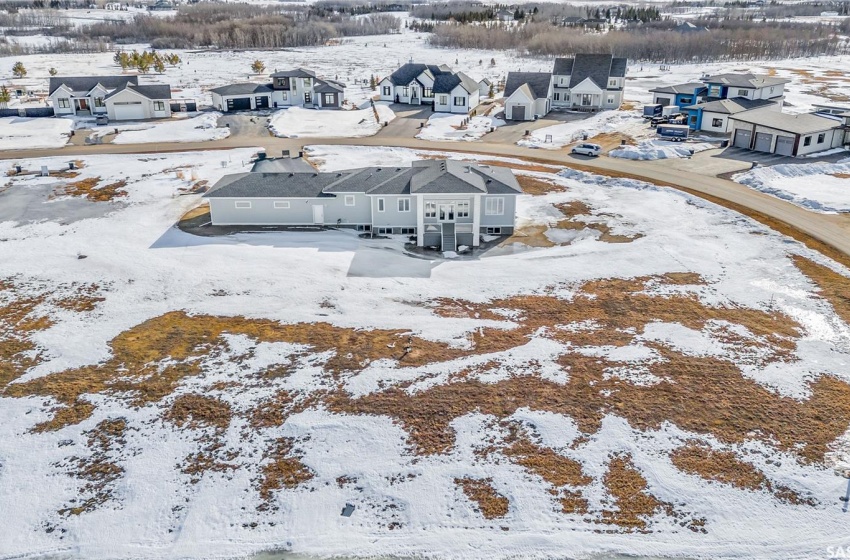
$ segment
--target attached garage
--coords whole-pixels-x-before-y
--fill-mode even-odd
[[[791,136],[786,136],[778,135],[776,141],[775,153],[779,155],[788,156],[792,156],[793,154],[795,138]]]
[[[528,107],[518,104],[511,107],[511,111],[510,120],[518,120],[522,121],[526,120],[526,115]]]
[[[227,111],[250,110],[251,108],[251,100],[249,96],[244,98],[227,98],[226,103]]]
[[[226,112],[233,111],[241,111],[270,108],[271,104],[272,89],[269,85],[250,83],[239,83],[215,88],[211,90],[212,98],[212,104],[215,109]]]
[[[742,129],[735,129],[733,146],[740,148],[749,149],[751,145],[752,136],[752,132],[750,130]]]
[[[548,113],[550,109],[550,99],[552,95],[551,73],[531,72],[509,72],[504,92],[505,106],[505,117],[510,120],[517,121],[531,121]]]
[[[142,104],[139,100],[138,102],[116,102],[114,105],[115,120],[141,120],[145,118],[145,112]]]
[[[771,151],[773,140],[773,134],[761,132],[756,133],[756,140],[754,150],[764,152],[770,153]]]

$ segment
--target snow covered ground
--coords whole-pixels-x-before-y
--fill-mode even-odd
[[[74,120],[59,118],[36,118],[2,117],[0,121],[0,150],[9,150],[39,148],[57,148],[65,145],[73,128]]]
[[[758,190],[792,202],[797,205],[814,211],[826,213],[850,212],[850,158],[834,163],[821,162],[815,163],[793,163],[759,167],[734,175],[733,180]]]
[[[433,141],[471,141],[478,140],[493,129],[504,125],[505,121],[497,118],[486,116],[480,116],[468,117],[467,115],[435,114],[429,118],[425,127],[417,134],[416,138]],[[461,124],[468,118],[466,125]]]
[[[31,336],[41,353],[18,384],[107,360],[160,332],[126,338],[112,349],[109,340],[174,310],[189,313],[183,324],[199,342],[218,320],[228,322],[212,346],[193,341],[186,372],[159,398],[134,404],[132,391],[90,388],[91,415],[55,431],[30,432],[35,425],[50,418],[57,403],[50,395],[0,396],[0,511],[15,511],[0,524],[0,557],[58,555],[71,558],[220,558],[272,549],[319,555],[424,555],[443,558],[492,558],[603,554],[802,558],[822,556],[826,545],[846,544],[846,517],[838,500],[847,483],[816,462],[808,463],[754,432],[734,446],[668,422],[642,427],[628,422],[629,407],[605,414],[597,430],[584,433],[571,416],[525,405],[500,417],[466,409],[448,424],[453,442],[444,453],[416,453],[412,430],[393,416],[405,410],[426,411],[411,399],[434,388],[473,381],[485,389],[524,374],[560,387],[583,373],[560,366],[562,357],[612,363],[609,373],[633,392],[660,381],[645,372],[675,355],[738,364],[740,377],[770,389],[762,398],[808,398],[814,379],[829,376],[850,383],[850,330],[788,258],[798,253],[848,276],[849,271],[744,217],[687,195],[637,182],[566,171],[559,176],[539,175],[564,190],[519,200],[518,226],[552,227],[565,217],[552,205],[582,202],[614,234],[636,236],[631,243],[608,243],[594,230],[578,230],[571,242],[537,250],[517,242],[478,259],[437,262],[405,256],[398,240],[367,241],[348,231],[247,233],[199,238],[172,227],[180,215],[200,202],[198,195],[175,196],[193,184],[179,169],[212,183],[224,174],[245,170],[253,149],[179,154],[89,156],[75,181],[99,177],[102,183],[125,182],[126,197],[97,204],[103,211],[80,220],[20,219],[0,223],[0,275],[3,301],[50,294],[35,310],[51,319]],[[662,301],[684,292],[708,307],[787,315],[800,325],[785,358],[764,363],[734,344],[739,337],[761,349],[759,337],[719,320],[700,330],[679,324],[679,317],[652,321],[619,346],[590,342],[580,348],[559,342],[551,334],[596,329],[578,316],[534,331],[512,348],[448,357],[469,348],[471,334],[495,327],[509,332],[527,319],[509,309],[487,309],[487,316],[439,315],[431,302],[457,297],[475,303],[532,294],[588,305],[576,286],[587,281],[685,272],[701,274],[706,284],[646,285]],[[450,347],[420,366],[388,359],[368,360],[350,370],[330,373],[333,351],[315,352],[308,345],[254,338],[227,321],[240,316],[322,328],[395,329]],[[673,467],[668,453],[694,437],[748,458],[771,480],[817,500],[818,506],[780,502],[771,493],[707,481]],[[506,436],[505,424],[534,432],[534,444],[577,462],[592,481],[582,490],[590,513],[565,514],[548,481],[513,461],[483,451]],[[604,478],[614,455],[628,453],[652,495],[671,506],[652,511],[649,532],[629,532],[603,522],[600,511],[616,512]],[[234,413],[222,428],[177,426],[166,415],[180,395],[214,396]],[[107,498],[86,512],[59,514],[87,496],[86,482],[72,476],[87,459],[114,462],[121,468]],[[313,151],[327,169],[379,160],[385,165],[405,165],[418,156],[410,150],[325,146]],[[274,442],[292,442],[290,460],[277,464],[288,474],[295,460],[312,476],[290,488],[281,481],[265,502],[257,486],[275,457]],[[455,481],[463,476],[487,480],[510,504],[503,518],[485,519]],[[321,400],[341,387],[337,402],[378,395],[392,387],[400,401],[379,413],[335,412]],[[271,413],[259,428],[251,419],[277,394],[293,394],[304,405],[274,422]],[[128,429],[99,456],[91,447],[100,422],[123,418]],[[0,202],[14,193],[34,197],[39,185],[58,189],[61,178],[13,177]],[[81,286],[92,286],[99,299],[91,308],[60,306],[51,299],[73,294]],[[181,358],[154,354],[177,334],[152,344],[150,376],[164,375]],[[194,475],[179,466],[196,453],[212,454],[215,466]],[[703,520],[705,532],[683,528],[674,513]],[[63,157],[26,161],[32,169],[63,164]],[[54,205],[65,199],[30,198],[29,206]],[[339,516],[346,502],[357,506],[352,517]],[[367,278],[350,273],[368,266],[374,274]],[[339,357],[362,350],[346,345]]]
[[[129,122],[117,123],[102,127],[93,127],[92,136],[101,137],[111,134],[117,129],[119,132],[111,142],[117,144],[137,144],[166,142],[200,142],[218,140],[230,136],[230,129],[226,127],[218,127],[217,122],[222,113],[212,112],[192,117],[179,114],[168,120],[135,123]]]
[[[383,123],[392,121],[395,117],[395,113],[386,104],[378,102],[374,105],[378,115],[377,121],[373,110],[369,108],[354,110],[319,110],[294,107],[277,111],[269,118],[269,127],[274,136],[295,138],[304,137],[320,137],[329,138],[346,137],[353,138],[371,136],[375,134],[383,127]]]
[[[534,148],[558,149],[580,140],[586,135],[589,139],[599,134],[619,132],[634,138],[652,137],[655,133],[637,111],[611,111],[600,112],[586,118],[534,130],[529,137],[518,141],[518,145]]]
[[[608,154],[611,157],[635,160],[650,160],[689,157],[695,153],[716,147],[715,145],[707,143],[687,143],[653,139],[639,142],[637,145],[627,145],[610,151]]]

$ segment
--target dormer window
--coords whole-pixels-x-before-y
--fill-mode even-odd
[[[616,85],[616,80],[614,79],[610,79],[609,82],[609,86],[611,87],[615,87]]]

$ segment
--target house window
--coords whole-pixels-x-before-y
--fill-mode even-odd
[[[562,85],[562,86],[567,84],[567,78],[565,77],[560,77],[559,80],[559,84]]]
[[[804,146],[810,146],[812,137],[810,136],[808,136],[804,138]]]
[[[377,206],[378,212],[384,212],[385,210],[385,199],[383,198],[378,198],[377,201]]]
[[[325,93],[324,96],[324,104],[327,105],[334,105],[336,102],[335,95],[331,93]]]
[[[717,128],[722,127],[723,125],[723,120],[720,118],[716,118],[712,119],[712,127]]]
[[[469,217],[469,201],[463,202],[457,202],[457,209],[456,213],[457,217]]]
[[[95,97],[94,100],[94,106],[97,107],[105,107],[104,98],[102,97]]]
[[[345,206],[355,206],[355,196],[353,195],[345,195],[344,202]]]
[[[290,202],[288,201],[274,201],[273,205],[275,209],[289,209],[290,207]]]
[[[560,101],[560,92],[554,92],[554,101]]]
[[[614,103],[614,97],[612,96],[610,96],[607,98],[607,102],[609,105],[613,105]]]
[[[769,91],[770,93],[774,93],[775,88],[774,87],[770,87]]]
[[[739,89],[738,91],[738,95],[740,96],[744,96],[744,97],[748,96],[748,90],[744,89]]]
[[[308,104],[312,103],[312,93],[308,91],[304,93],[304,100],[306,104]]]
[[[70,100],[67,98],[59,98],[58,101],[57,99],[59,108],[70,108]]]
[[[688,105],[692,103],[692,98],[690,97],[682,97],[680,100],[679,106],[680,105]]]
[[[441,95],[439,98],[439,104],[443,105],[447,105],[448,103],[448,96],[445,95]]]
[[[409,228],[400,228],[400,233],[402,234],[411,235],[415,234],[416,230],[417,229],[413,228],[407,227]]]
[[[408,86],[404,86],[402,89],[402,97],[408,97],[409,95],[409,88]]]
[[[504,215],[504,197],[493,197],[491,198],[487,198],[485,202],[485,215]]]
[[[287,91],[283,91],[282,94],[282,98],[284,101],[288,100],[288,93]]]
[[[277,81],[277,86],[280,87],[284,87],[287,85],[286,80],[286,78],[278,78]]]
[[[609,87],[616,87],[616,81],[615,79],[611,79],[610,81],[609,79]]]
[[[465,98],[461,96],[456,96],[458,97],[454,97],[454,106],[465,106],[466,102]]]
[[[392,228],[377,228],[377,232],[379,235],[392,234]]]
[[[424,210],[424,217],[429,218],[436,218],[436,202],[426,202]]]
[[[310,78],[303,78],[303,84],[305,88],[307,88],[311,87],[312,83],[312,79]]]
[[[410,198],[399,198],[397,202],[398,206],[398,212],[410,212]]]
[[[388,86],[383,86],[382,91],[383,91],[382,95],[385,96],[390,96],[391,94],[391,88]]]
[[[825,133],[820,133],[817,138],[817,144],[821,144],[824,143],[825,139]]]
[[[252,207],[252,203],[249,201],[235,201],[235,208],[238,209],[249,209]]]
[[[154,101],[153,106],[154,107],[154,111],[165,111],[165,103],[162,101]],[[97,99],[96,101],[96,106],[97,104]]]
[[[432,88],[425,87],[423,90],[423,97],[426,98],[431,98],[433,97],[433,93]]]
[[[490,234],[501,235],[501,228],[499,227],[487,227],[485,230],[486,234]]]
[[[696,115],[692,115],[690,118],[690,124],[696,126],[697,122],[697,117]]]

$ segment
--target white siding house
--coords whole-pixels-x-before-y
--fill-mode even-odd
[[[110,120],[140,120],[156,118],[166,118],[171,116],[170,102],[171,98],[170,86],[162,84],[138,85],[138,76],[103,76],[99,77],[54,77],[50,79],[49,93],[48,97],[56,115],[107,115]]]
[[[504,94],[505,102],[505,118],[509,120],[527,121],[534,120],[547,114],[551,108],[552,82],[552,75],[548,73],[520,72],[510,72],[507,77]]]
[[[578,54],[571,58],[556,58],[553,70],[553,85],[552,106],[592,110],[618,109],[622,103],[627,65],[627,59],[604,54]]]

